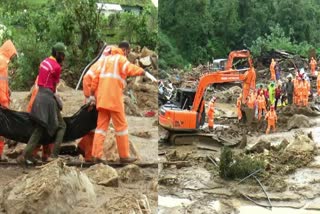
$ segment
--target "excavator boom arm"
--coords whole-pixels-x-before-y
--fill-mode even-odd
[[[195,96],[192,109],[194,111],[198,111],[202,99],[206,89],[209,85],[216,83],[223,83],[239,81],[243,81],[243,100],[244,102],[249,94],[250,89],[254,89],[255,87],[255,81],[256,77],[254,68],[252,66],[250,69],[243,74],[238,71],[239,70],[234,70],[224,71],[206,74],[201,77],[198,86]]]
[[[249,66],[250,67],[252,67],[252,63],[250,59],[249,60],[250,56],[250,52],[247,50],[237,50],[239,51],[234,51],[230,52],[226,65],[226,70],[232,69],[232,66],[234,58],[248,58]]]

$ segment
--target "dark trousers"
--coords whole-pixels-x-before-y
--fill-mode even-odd
[[[30,158],[31,157],[34,150],[36,148],[40,141],[43,134],[43,133],[47,130],[39,125],[37,125],[29,140],[27,145],[24,151],[24,155],[26,159]],[[57,108],[58,128],[55,137],[53,152],[53,157],[57,157],[59,154],[60,150],[60,146],[63,140],[64,134],[66,129],[66,125],[63,119],[59,109]]]
[[[274,107],[275,111],[277,108],[278,100],[280,100],[280,98],[275,98],[275,102]]]
[[[287,94],[288,98],[288,104],[291,104],[289,105],[293,104],[293,94]]]

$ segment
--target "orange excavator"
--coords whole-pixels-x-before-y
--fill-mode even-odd
[[[166,104],[160,107],[159,120],[159,124],[163,127],[168,130],[170,134],[169,141],[175,142],[175,138],[179,137],[200,135],[201,136],[210,136],[210,135],[199,132],[205,121],[205,102],[204,97],[207,87],[212,84],[234,82],[243,82],[242,99],[242,103],[246,103],[250,90],[255,90],[255,84],[256,76],[250,56],[250,52],[247,50],[242,50],[240,51],[234,51],[229,54],[227,65],[227,70],[223,71],[211,72],[203,75],[200,79],[196,90],[188,88],[181,88],[177,90],[175,101]],[[244,72],[236,69],[232,69],[232,62],[234,57],[247,58],[248,60],[249,68]]]

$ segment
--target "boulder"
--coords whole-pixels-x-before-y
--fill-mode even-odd
[[[314,141],[307,136],[308,135],[303,134],[299,135],[297,134],[295,137],[293,142],[292,142],[286,147],[285,151],[288,152],[293,152],[297,153],[302,152],[313,152],[315,149],[315,145]]]
[[[141,168],[136,165],[132,164],[130,164],[119,170],[119,175],[121,180],[126,183],[130,183],[145,179],[144,178],[144,175],[141,169]]]
[[[105,186],[118,187],[119,183],[119,177],[117,171],[113,168],[107,165],[101,164],[96,164],[85,170],[84,173],[89,177],[92,182],[96,184]]]
[[[96,196],[93,185],[86,174],[73,167],[69,167],[65,166],[62,160],[59,159],[43,166],[40,170],[32,171],[27,175],[24,175],[19,177],[7,184],[3,191],[3,197],[0,199],[5,212],[9,214],[22,213],[72,213],[75,206],[79,203],[94,203]]]
[[[146,68],[144,67],[148,67],[152,65],[151,57],[149,56],[147,56],[139,59],[139,64],[140,62],[141,67]]]
[[[280,144],[274,145],[271,146],[271,149],[275,151],[280,151],[285,149],[290,143],[287,139],[283,139]]]
[[[258,143],[255,144],[247,150],[250,152],[261,153],[263,153],[265,149],[268,150],[272,149],[271,148],[271,143],[265,139],[264,140],[263,138],[259,140]]]
[[[143,47],[141,51],[140,56],[142,58],[148,56],[157,56],[157,55],[154,51],[147,49],[149,48]]]
[[[288,130],[290,130],[296,128],[307,128],[311,127],[311,124],[308,117],[304,115],[300,114],[296,114],[294,115],[290,118],[289,119],[287,122],[287,126]]]

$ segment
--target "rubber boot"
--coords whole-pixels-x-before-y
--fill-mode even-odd
[[[120,158],[120,162],[123,163],[132,163],[136,161],[138,159],[134,157],[130,157],[128,158]]]
[[[105,160],[99,158],[93,157],[92,160],[92,162],[96,164],[100,164],[101,163],[106,165],[107,164],[109,163]]]

